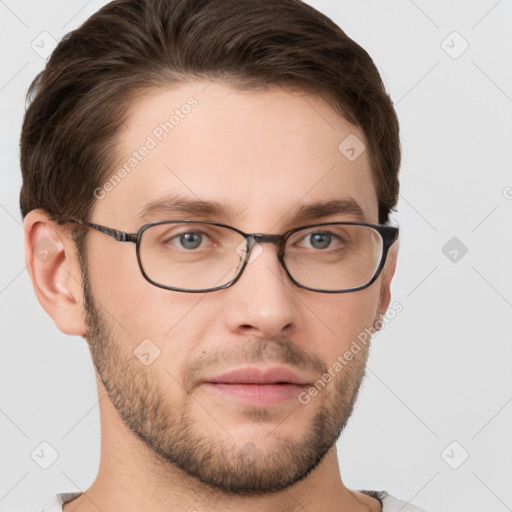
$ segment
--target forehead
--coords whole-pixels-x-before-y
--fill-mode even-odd
[[[110,219],[111,224],[133,230],[141,224],[142,212],[162,199],[174,197],[199,203],[203,201],[224,205],[222,221],[234,223],[240,228],[263,230],[282,222],[292,221],[291,216],[306,204],[338,200],[356,203],[362,211],[366,222],[377,222],[378,207],[368,152],[364,150],[364,135],[319,98],[305,93],[289,93],[277,87],[263,91],[242,91],[215,82],[195,81],[143,93],[132,103],[117,142],[117,165],[106,173],[93,213],[93,218],[100,223]],[[167,215],[156,207],[151,211],[161,219],[174,217]]]

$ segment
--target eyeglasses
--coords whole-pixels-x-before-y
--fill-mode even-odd
[[[395,227],[356,222],[333,222],[317,224],[295,228],[283,234],[247,234],[233,227],[213,222],[186,220],[166,220],[145,224],[137,232],[132,234],[73,218],[58,221],[59,225],[70,221],[99,231],[119,241],[135,243],[138,265],[145,279],[157,287],[180,292],[207,292],[228,288],[238,281],[247,265],[262,251],[260,243],[274,243],[277,247],[277,257],[292,282],[298,287],[317,292],[340,293],[361,290],[371,285],[379,276],[384,266],[389,248],[397,240],[399,229]]]

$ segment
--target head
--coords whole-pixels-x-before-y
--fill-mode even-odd
[[[343,365],[340,359],[388,307],[398,245],[392,245],[381,273],[369,287],[348,293],[322,293],[295,286],[278,260],[278,247],[263,242],[234,286],[212,292],[194,293],[159,288],[144,278],[138,265],[134,243],[122,243],[97,231],[59,220],[75,218],[134,234],[145,223],[170,219],[219,222],[249,233],[281,234],[299,226],[327,222],[361,222],[385,225],[397,201],[400,152],[397,116],[370,56],[329,19],[299,0],[170,0],[116,1],[107,5],[59,43],[45,69],[33,82],[21,137],[22,187],[20,201],[26,228],[27,265],[39,300],[61,331],[87,339],[96,372],[122,422],[161,465],[170,464],[204,484],[226,493],[250,495],[280,490],[306,477],[319,463],[338,438],[351,413],[364,373],[370,343],[363,343]],[[291,398],[252,401],[208,383],[222,373],[248,366],[266,369],[279,365],[291,369],[305,386],[286,386]],[[309,205],[340,200],[358,206],[342,210],[309,208],[309,217],[297,215]],[[322,378],[324,383],[310,400],[299,399]],[[344,140],[356,148],[349,155]]]

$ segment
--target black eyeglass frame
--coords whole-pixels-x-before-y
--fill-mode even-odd
[[[347,221],[343,222],[328,222],[303,226],[292,229],[283,234],[268,234],[258,233],[248,234],[234,227],[210,221],[198,221],[189,219],[169,220],[157,221],[145,224],[135,233],[129,233],[75,218],[57,220],[57,224],[73,223],[92,228],[121,242],[131,242],[136,244],[136,254],[139,267],[144,278],[150,283],[160,288],[175,291],[193,293],[202,293],[224,289],[232,286],[239,280],[248,262],[252,248],[258,243],[272,243],[276,245],[278,250],[278,260],[292,282],[300,288],[322,293],[344,293],[357,291],[368,287],[378,278],[384,267],[390,247],[398,239],[399,231],[398,227],[380,225],[362,222]],[[211,225],[226,228],[234,231],[244,237],[247,244],[247,254],[240,258],[243,262],[236,276],[226,284],[213,288],[194,290],[185,289],[164,285],[152,280],[145,272],[140,256],[140,244],[143,233],[152,226],[173,223],[196,223]],[[330,225],[352,225],[365,226],[373,229],[378,232],[383,241],[382,257],[372,279],[364,285],[354,288],[338,290],[325,290],[308,287],[296,281],[290,273],[284,261],[285,248],[287,239],[295,232],[312,227],[320,227]]]

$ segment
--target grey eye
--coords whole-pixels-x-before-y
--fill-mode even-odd
[[[309,235],[309,242],[312,247],[316,249],[324,249],[330,246],[332,239],[331,233],[325,232],[317,232]]]
[[[178,235],[179,242],[183,248],[188,249],[194,249],[198,248],[201,244],[202,240],[202,234],[198,233],[186,233]]]

